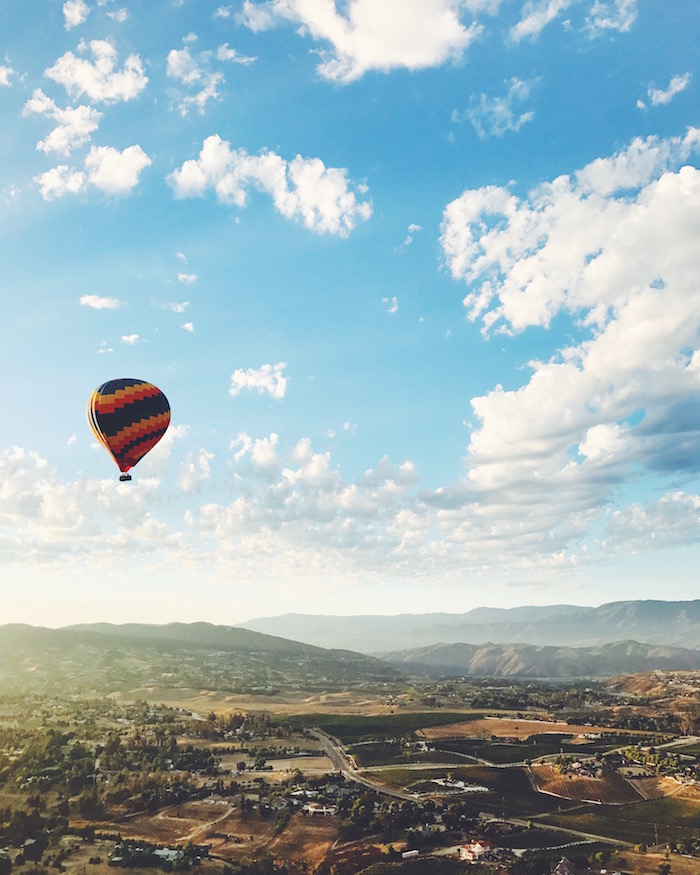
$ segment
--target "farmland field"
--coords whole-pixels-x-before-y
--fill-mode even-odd
[[[539,764],[531,766],[531,774],[539,791],[578,801],[583,801],[616,804],[639,801],[641,797],[631,784],[614,772],[605,769],[601,778],[579,776],[570,773],[562,774],[553,766],[546,764]]]
[[[398,713],[365,715],[357,714],[334,714],[312,713],[297,714],[292,718],[284,718],[276,722],[305,727],[317,727],[345,742],[356,742],[364,739],[391,738],[402,737],[428,726],[440,726],[444,724],[452,724],[459,720],[462,724],[483,718],[483,712],[476,712],[472,715],[461,712],[404,712]]]
[[[542,794],[534,790],[524,768],[497,768],[480,766],[461,766],[444,769],[412,769],[399,767],[387,769],[368,770],[362,773],[373,780],[393,788],[427,792],[429,786],[432,795],[445,795],[445,789],[434,783],[435,779],[450,775],[454,781],[462,781],[466,784],[487,787],[487,792],[470,792],[460,796],[472,801],[475,807],[484,811],[511,816],[530,816],[537,813],[552,811],[572,805],[568,800]]]
[[[618,737],[639,736],[648,736],[650,733],[626,730],[622,732],[606,727],[598,727],[532,719],[520,719],[509,717],[486,717],[479,720],[476,716],[467,722],[463,720],[450,724],[445,721],[432,724],[420,731],[421,736],[432,741],[449,738],[461,737],[468,738],[513,738],[524,740],[545,734],[574,735],[599,735],[613,743]]]
[[[541,821],[576,830],[581,830],[634,843],[655,844],[658,836],[658,843],[675,843],[678,839],[700,837],[700,790],[688,788],[688,790],[658,799],[632,804],[615,806],[605,805],[592,807],[588,810],[544,816]]]

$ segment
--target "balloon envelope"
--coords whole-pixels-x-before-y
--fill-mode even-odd
[[[122,378],[105,382],[92,393],[88,403],[87,413],[90,426],[96,437],[113,457],[120,470],[124,474],[158,443],[167,430],[170,420],[170,407],[166,396],[151,383],[137,379]]]

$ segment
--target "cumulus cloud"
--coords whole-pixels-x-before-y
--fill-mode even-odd
[[[121,69],[116,69],[118,52],[108,40],[93,40],[88,44],[94,60],[92,61],[76,56],[70,51],[61,56],[45,73],[47,77],[64,86],[69,95],[74,99],[85,95],[92,100],[109,104],[130,100],[138,96],[145,89],[148,79],[144,72],[142,63],[138,55],[132,54],[126,58]],[[82,52],[87,51],[88,46],[82,40],[78,50]]]
[[[85,161],[85,168],[88,173],[89,182],[107,194],[124,194],[130,192],[138,183],[141,171],[151,165],[151,160],[139,145],[134,145],[120,151],[111,147],[92,147]]]
[[[244,390],[256,390],[260,394],[268,394],[275,399],[281,399],[285,396],[287,384],[287,378],[282,374],[287,365],[283,361],[274,365],[265,363],[258,369],[250,368],[246,370],[238,369],[231,376],[230,394],[235,396]]]
[[[182,329],[189,333],[194,333],[194,326],[193,322],[189,321],[190,322],[183,323],[181,327],[182,327]]]
[[[203,112],[209,100],[219,100],[221,96],[217,88],[224,83],[223,73],[207,70],[201,65],[209,63],[211,53],[205,52],[201,53],[198,61],[190,54],[189,46],[179,50],[174,49],[169,52],[167,60],[167,75],[179,81],[181,85],[194,92],[179,97],[179,109],[184,117],[193,106]]]
[[[46,138],[37,142],[37,149],[46,153],[52,152],[67,155],[74,149],[90,141],[91,135],[98,127],[102,114],[92,107],[85,105],[60,109],[39,87],[23,107],[23,115],[34,113],[43,115],[55,121],[57,125]]]
[[[80,297],[80,304],[94,309],[117,309],[122,305],[119,299],[109,296],[100,296],[92,294],[87,294]]]
[[[63,6],[63,12],[65,21],[64,26],[67,31],[83,23],[88,17],[90,10],[87,4],[82,0],[66,0]]]
[[[348,82],[358,79],[370,70],[387,71],[397,68],[415,70],[439,66],[447,61],[460,58],[481,32],[481,26],[473,21],[467,24],[462,19],[463,9],[472,12],[493,11],[499,4],[480,2],[463,3],[458,0],[390,0],[351,0],[340,7],[332,0],[323,3],[309,4],[299,0],[269,0],[257,3],[245,0],[239,19],[253,31],[264,31],[284,21],[294,24],[315,41],[330,45],[330,50],[322,52],[318,71],[323,77],[333,81]]]
[[[189,305],[190,301],[185,301],[183,302],[175,302],[168,305],[169,309],[176,313],[180,314],[184,312]]]
[[[113,476],[100,480],[81,478],[74,481],[63,481],[46,460],[35,452],[14,446],[0,454],[0,526],[11,528],[13,548],[6,560],[10,567],[48,567],[65,568],[67,563],[94,571],[97,562],[103,567],[112,561],[118,564],[135,551],[154,556],[165,555],[178,547],[179,535],[171,533],[166,525],[154,517],[154,497],[158,484],[157,479],[141,477],[137,492],[115,483]],[[104,456],[106,471],[112,472],[113,464]]]
[[[209,480],[211,473],[211,462],[214,458],[214,454],[209,452],[204,449],[200,449],[198,453],[188,453],[186,460],[180,466],[178,476],[178,484],[181,490],[188,495],[196,492],[201,489],[202,485]]]
[[[371,206],[368,202],[359,200],[349,184],[344,169],[327,168],[319,158],[307,159],[297,155],[290,163],[273,152],[265,152],[258,156],[251,156],[244,150],[232,150],[229,143],[215,134],[205,140],[198,159],[190,159],[168,177],[177,198],[202,196],[212,188],[220,202],[242,207],[246,204],[248,187],[254,186],[271,195],[276,209],[285,217],[302,221],[307,228],[318,233],[329,233],[346,237],[359,221],[368,219],[371,214]],[[361,184],[355,188],[359,194],[364,194],[366,188]]]
[[[647,505],[636,503],[610,513],[603,535],[603,546],[607,555],[614,555],[698,544],[700,537],[700,496],[696,494],[686,494],[682,492],[673,492],[665,495],[660,499]]]
[[[139,340],[139,335],[135,333],[127,335],[122,335],[121,342],[127,345],[135,345]]]
[[[179,272],[178,275],[178,281],[185,285],[191,285],[195,283],[198,278],[197,274],[191,274]]]
[[[0,87],[9,87],[11,83],[10,82],[10,78],[15,72],[11,67],[4,65],[0,65]]]
[[[485,139],[491,136],[499,137],[509,131],[517,132],[525,124],[534,118],[534,111],[518,112],[516,106],[530,97],[532,88],[530,84],[517,78],[513,78],[506,84],[509,86],[506,95],[501,97],[490,97],[483,93],[477,98],[472,95],[470,108],[465,113],[480,138]],[[453,114],[453,120],[459,120],[459,114]]]
[[[113,12],[106,12],[107,16],[118,23],[124,23],[128,18],[128,11],[126,8],[122,8]]]
[[[636,139],[615,156],[598,159],[574,174],[545,182],[522,200],[506,189],[491,187],[467,191],[445,209],[441,242],[452,273],[469,285],[465,303],[471,320],[481,319],[486,334],[499,322],[506,331],[520,331],[531,325],[548,326],[556,314],[565,312],[577,319],[581,338],[544,361],[530,361],[531,375],[520,388],[509,390],[499,386],[471,401],[475,422],[466,458],[468,473],[461,488],[432,495],[450,540],[475,545],[481,536],[508,537],[525,564],[537,551],[561,562],[585,561],[585,552],[568,551],[571,544],[584,539],[617,488],[641,472],[693,476],[700,464],[692,448],[700,439],[700,354],[700,293],[694,279],[700,269],[697,235],[700,231],[700,171],[683,163],[699,148],[700,133],[692,128],[684,137]]]
[[[83,189],[85,182],[85,175],[63,163],[33,178],[39,187],[42,198],[48,201],[70,194],[76,194]]]
[[[650,87],[647,93],[652,105],[656,106],[668,104],[674,96],[685,90],[689,83],[691,78],[690,73],[686,72],[685,74],[672,77],[668,86],[666,89],[657,89]]]
[[[123,195],[129,193],[138,184],[141,171],[151,164],[151,160],[138,144],[120,151],[111,147],[92,147],[84,162],[84,171],[79,171],[62,164],[34,178],[39,187],[42,197],[46,200],[52,200],[70,193],[78,193],[91,185],[110,195]]]

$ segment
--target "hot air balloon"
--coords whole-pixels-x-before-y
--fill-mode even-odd
[[[143,380],[123,378],[105,382],[93,392],[88,402],[87,413],[89,424],[95,436],[113,457],[121,472],[120,481],[128,481],[132,479],[127,472],[147,453],[155,446],[165,433],[170,421],[170,405],[165,395],[157,387]]]

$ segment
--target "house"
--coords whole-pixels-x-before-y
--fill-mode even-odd
[[[322,803],[316,802],[312,802],[302,806],[302,811],[313,816],[331,816],[336,814],[338,809],[337,805],[325,805]]]
[[[473,863],[477,862],[487,857],[492,852],[492,846],[490,842],[486,840],[473,840],[461,846],[459,850],[460,860],[464,860]]]
[[[557,864],[552,871],[552,875],[576,875],[576,866],[564,856]]]

